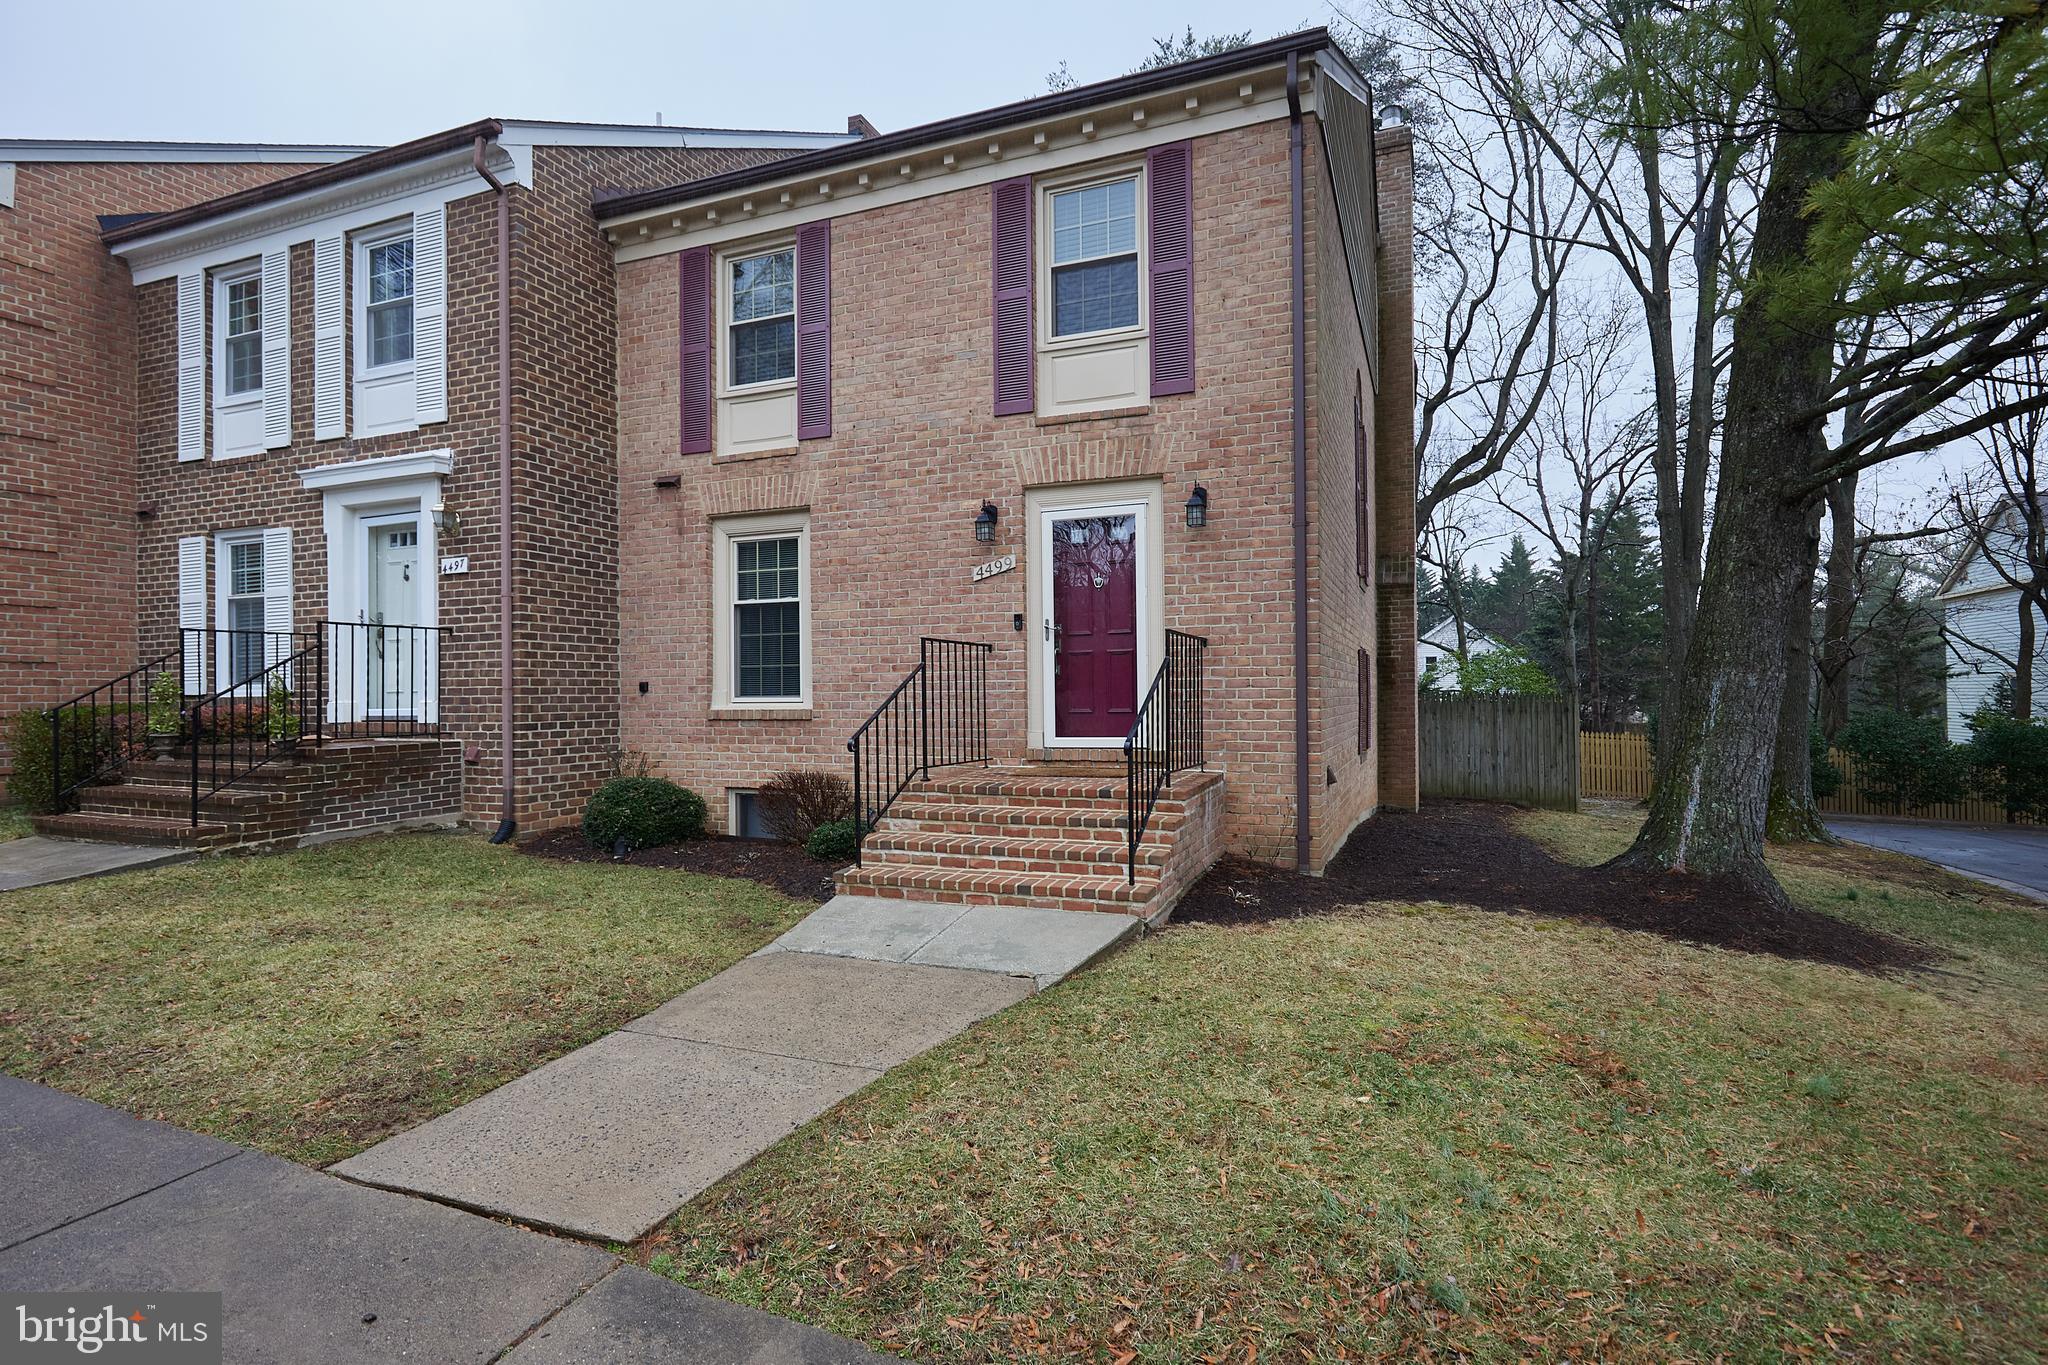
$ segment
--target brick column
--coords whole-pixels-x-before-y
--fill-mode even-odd
[[[1417,704],[1415,564],[1417,475],[1414,450],[1414,410],[1413,147],[1409,128],[1381,129],[1375,138],[1376,174],[1381,241],[1379,261],[1379,337],[1381,384],[1376,398],[1374,470],[1378,602],[1379,795],[1382,807],[1413,809],[1419,802],[1416,731]]]

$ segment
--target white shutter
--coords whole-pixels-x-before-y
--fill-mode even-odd
[[[445,205],[415,213],[413,239],[415,400],[416,420],[423,425],[447,421],[447,257],[445,239]]]
[[[207,538],[203,536],[181,537],[178,543],[178,616],[183,654],[183,689],[189,696],[206,693],[207,640],[207,607],[208,597],[206,567]]]
[[[261,305],[264,448],[277,449],[291,444],[291,393],[290,350],[291,330],[289,249],[283,248],[263,254],[262,262]]]
[[[314,329],[314,433],[316,440],[335,439],[345,435],[344,241],[338,236],[317,239],[314,243],[313,317]]]
[[[290,633],[293,628],[293,584],[292,533],[290,527],[272,527],[263,531],[264,611],[264,629],[266,633],[266,665],[277,663],[292,652]]]
[[[180,461],[202,460],[205,456],[206,385],[205,291],[206,277],[202,271],[177,276],[177,456]]]

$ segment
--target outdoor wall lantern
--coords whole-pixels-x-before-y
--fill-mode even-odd
[[[1209,500],[1208,490],[1197,482],[1185,504],[1186,524],[1190,529],[1199,529],[1206,525]]]
[[[460,528],[459,515],[447,508],[445,502],[438,501],[429,508],[432,521],[441,540],[453,539],[459,532]]]
[[[979,542],[988,543],[993,541],[996,526],[999,516],[997,507],[990,501],[985,500],[974,522],[975,539]]]

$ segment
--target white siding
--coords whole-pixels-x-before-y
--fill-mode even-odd
[[[2007,588],[1947,602],[1944,623],[1948,641],[1947,728],[1951,742],[1968,741],[1967,718],[1988,699],[1998,677],[2009,674],[2019,651],[2018,591]],[[2033,697],[2034,715],[2048,714],[2048,625],[2037,618]]]

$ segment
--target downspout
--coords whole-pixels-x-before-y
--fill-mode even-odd
[[[1295,839],[1298,870],[1307,871],[1311,862],[1310,801],[1309,635],[1308,624],[1308,522],[1304,206],[1304,134],[1299,89],[1299,56],[1289,51],[1286,76],[1289,125],[1291,264],[1293,560],[1295,787],[1296,822]]]
[[[507,842],[516,834],[516,788],[514,704],[513,577],[510,321],[509,316],[509,197],[505,186],[488,168],[486,158],[488,138],[480,133],[474,141],[472,165],[496,194],[497,407],[498,449],[498,529],[500,648],[500,734],[502,791],[500,824],[490,838],[492,845]]]

